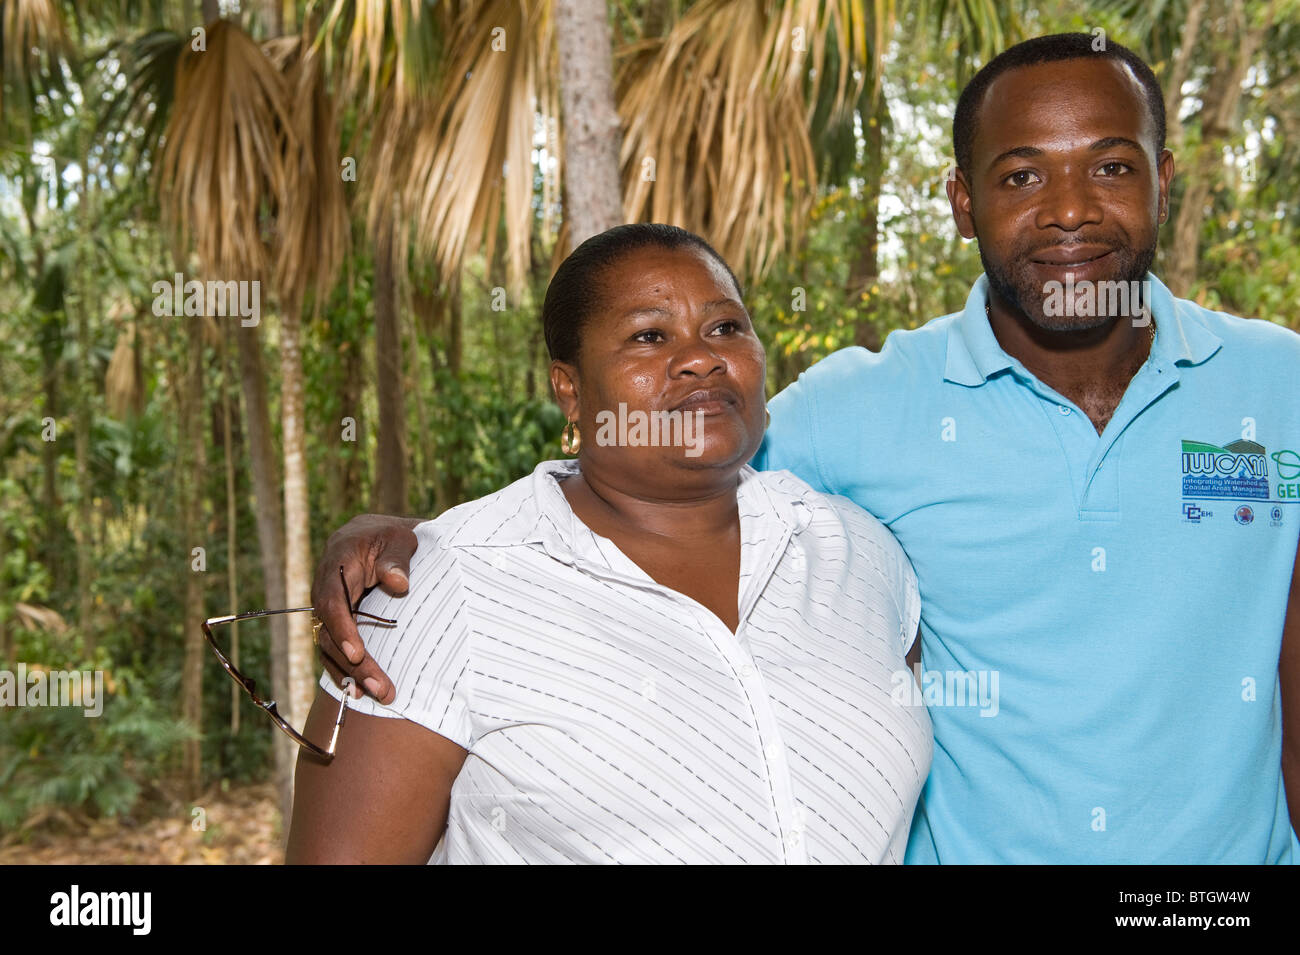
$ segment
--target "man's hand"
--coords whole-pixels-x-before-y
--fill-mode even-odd
[[[387,676],[366,652],[352,613],[357,604],[348,607],[339,576],[339,567],[343,568],[349,594],[358,605],[366,590],[378,585],[393,596],[400,596],[408,590],[410,560],[418,545],[413,528],[423,520],[379,515],[362,515],[352,519],[329,538],[322,558],[316,569],[311,594],[315,615],[323,624],[318,634],[319,648],[326,671],[341,689],[343,677],[350,676],[380,703],[389,704],[395,697],[395,688]]]

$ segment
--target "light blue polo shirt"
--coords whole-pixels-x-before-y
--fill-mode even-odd
[[[1280,645],[1300,523],[1300,335],[1268,322],[1240,319],[1178,299],[1148,274],[1156,332],[1153,348],[1101,436],[1077,406],[1044,384],[999,346],[985,314],[987,279],[978,279],[962,312],[889,336],[880,354],[849,347],[819,362],[770,402],[771,424],[754,466],[790,470],[819,489],[849,497],[892,528],[916,568],[922,600],[922,687],[936,733],[933,767],[914,820],[908,862],[977,863],[1300,863],[1300,846],[1290,826],[1281,770]]]

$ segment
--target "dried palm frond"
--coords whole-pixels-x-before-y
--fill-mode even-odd
[[[487,0],[480,4],[464,4],[451,26],[446,47],[453,52],[444,72],[444,82],[433,99],[402,103],[395,95],[385,100],[377,120],[366,177],[371,186],[369,209],[371,223],[392,213],[393,189],[414,233],[418,251],[431,255],[443,276],[456,275],[468,250],[482,247],[489,262],[503,210],[505,221],[507,285],[522,290],[531,260],[530,240],[534,214],[533,142],[536,122],[548,123],[560,113],[554,75],[553,23],[548,0]],[[553,179],[558,168],[542,169],[542,174]],[[553,196],[554,182],[543,187]]]
[[[823,68],[828,7],[803,0],[781,5],[765,0],[703,0],[686,12],[665,38],[642,41],[625,50],[616,80],[619,110],[626,128],[620,157],[624,176],[624,217],[629,221],[648,220],[678,224],[706,236],[739,272],[761,276],[777,253],[797,241],[813,201],[817,174],[809,134],[808,73]],[[841,47],[839,84],[848,92],[853,35],[836,32]]]
[[[348,94],[365,87],[367,103],[374,104],[381,90],[388,91],[402,104],[430,83],[436,55],[431,42],[436,34],[426,29],[423,20],[431,16],[445,17],[449,3],[434,4],[432,9],[426,9],[420,0],[328,0],[318,46],[326,57],[327,73],[339,72],[346,80]],[[342,50],[342,71],[335,71],[333,60],[335,48]]]
[[[5,0],[0,5],[0,112],[4,107],[4,84],[12,83],[21,90],[28,89],[44,62],[48,64],[70,53],[71,47],[56,0]]]
[[[335,105],[327,89],[320,51],[298,36],[272,40],[264,47],[269,59],[282,71],[286,81],[297,149],[289,155],[288,166],[290,191],[283,195],[277,213],[277,237],[275,249],[275,284],[283,301],[293,308],[301,304],[307,291],[315,292],[315,304],[319,309],[334,282],[347,251],[350,236],[347,201],[342,182]]]
[[[270,254],[261,229],[265,207],[277,205],[289,192],[299,164],[294,161],[300,149],[286,80],[254,41],[236,25],[223,19],[207,28],[206,51],[185,50],[180,58],[174,103],[164,135],[165,142],[159,162],[160,198],[165,221],[185,249],[192,239],[205,272],[226,279],[262,280],[270,273]]]
[[[26,629],[61,634],[67,632],[67,624],[59,613],[53,609],[42,605],[25,603],[20,601],[15,603],[14,607],[19,624]]]

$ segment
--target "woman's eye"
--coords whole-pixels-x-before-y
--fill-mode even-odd
[[[1032,179],[1037,179],[1036,174],[1028,170],[1019,170],[1009,175],[1004,181],[1016,187],[1023,187],[1029,185]]]
[[[719,324],[713,331],[714,335],[720,332],[723,334],[732,334],[740,331],[741,327],[739,322],[735,320],[728,320]]]

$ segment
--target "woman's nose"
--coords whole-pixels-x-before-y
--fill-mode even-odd
[[[704,377],[719,371],[725,371],[726,363],[720,352],[713,348],[706,342],[699,339],[694,339],[683,344],[672,357],[669,371],[671,375],[692,374],[699,377]]]

